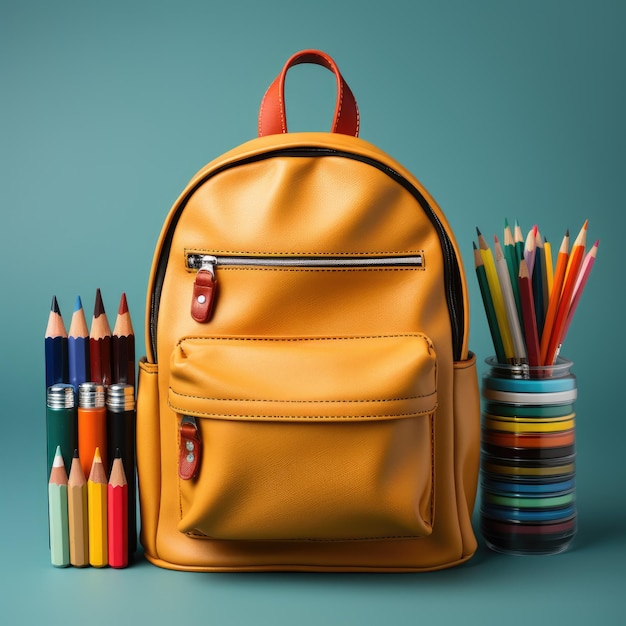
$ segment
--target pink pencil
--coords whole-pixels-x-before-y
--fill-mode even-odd
[[[527,236],[524,251],[524,258],[526,262],[528,269],[529,276],[532,280],[533,271],[534,269],[536,250],[536,241],[538,228],[535,224]]]
[[[596,259],[599,240],[597,240],[587,254],[584,260],[578,275],[574,289],[574,293],[567,317],[562,336],[561,341],[565,338],[576,308],[586,284],[588,278]]]

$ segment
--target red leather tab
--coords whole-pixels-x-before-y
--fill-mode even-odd
[[[353,94],[343,78],[334,60],[326,54],[318,50],[304,50],[295,54],[288,60],[280,74],[269,87],[262,101],[259,113],[258,130],[259,136],[287,133],[287,127],[284,90],[286,74],[291,67],[303,63],[310,63],[323,66],[335,74],[337,85],[337,97],[331,132],[350,135],[358,137],[360,119],[357,105]]]
[[[202,445],[199,431],[195,423],[188,421],[184,418],[180,425],[179,454],[179,477],[183,480],[189,480],[196,477],[199,469],[201,457]]]
[[[198,270],[194,284],[191,308],[191,316],[196,322],[204,323],[210,320],[212,313],[216,294],[217,284],[215,277],[209,270]]]

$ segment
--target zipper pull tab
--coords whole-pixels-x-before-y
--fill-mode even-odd
[[[195,418],[188,416],[183,416],[181,422],[179,430],[179,466],[178,471],[179,477],[183,480],[189,480],[196,477],[199,469],[201,457],[202,444],[198,427]]]
[[[216,295],[217,285],[214,269],[216,258],[207,256],[202,258],[201,266],[196,275],[193,291],[191,307],[191,315],[194,320],[200,323],[205,323],[209,321],[212,315],[213,308]]]

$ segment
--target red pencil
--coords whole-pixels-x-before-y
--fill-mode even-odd
[[[526,347],[529,365],[534,366],[540,365],[540,349],[537,330],[534,300],[532,283],[530,278],[526,262],[523,258],[520,263],[519,278],[519,285],[523,320],[526,343]]]
[[[102,299],[100,289],[97,289],[94,311],[90,333],[90,366],[91,382],[103,383],[107,387],[111,382],[111,332]]]
[[[123,293],[120,302],[115,325],[113,331],[111,343],[112,349],[112,383],[118,383],[135,384],[135,338],[125,292]]]
[[[108,562],[111,567],[122,568],[128,566],[128,487],[121,457],[118,449],[113,464],[107,488],[108,526]]]

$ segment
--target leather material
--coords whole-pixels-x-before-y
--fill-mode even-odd
[[[196,277],[192,296],[191,311],[191,315],[194,320],[201,323],[208,322],[211,317],[217,289],[217,283],[212,273],[207,270],[200,270]]]
[[[336,133],[290,133],[257,138],[215,159],[193,177],[172,208],[158,241],[148,287],[146,327],[147,357],[140,363],[137,408],[137,455],[142,521],[141,537],[147,559],[162,567],[195,571],[307,570],[312,571],[423,571],[449,567],[469,559],[477,546],[471,523],[479,466],[479,399],[475,357],[468,350],[469,317],[467,287],[456,242],[442,211],[417,179],[385,153],[357,137]],[[184,262],[188,253],[261,259],[422,256],[421,266],[303,267],[216,264],[215,271],[220,287],[210,319],[196,322],[188,308],[198,273]],[[196,479],[179,478],[182,416],[196,421],[203,448]],[[461,291],[455,304],[462,312],[461,359],[454,359],[449,292],[443,276],[452,251],[459,266]],[[446,233],[447,246],[411,190],[417,190]]]
[[[358,136],[360,121],[358,107],[353,94],[332,58],[322,52],[315,50],[304,50],[293,55],[287,62],[282,71],[272,83],[265,94],[260,107],[258,122],[258,135],[261,136],[284,133],[288,133],[287,124],[284,86],[287,72],[290,68],[303,63],[310,63],[322,66],[333,72],[336,78],[337,89],[336,104],[331,128],[331,132]]]

